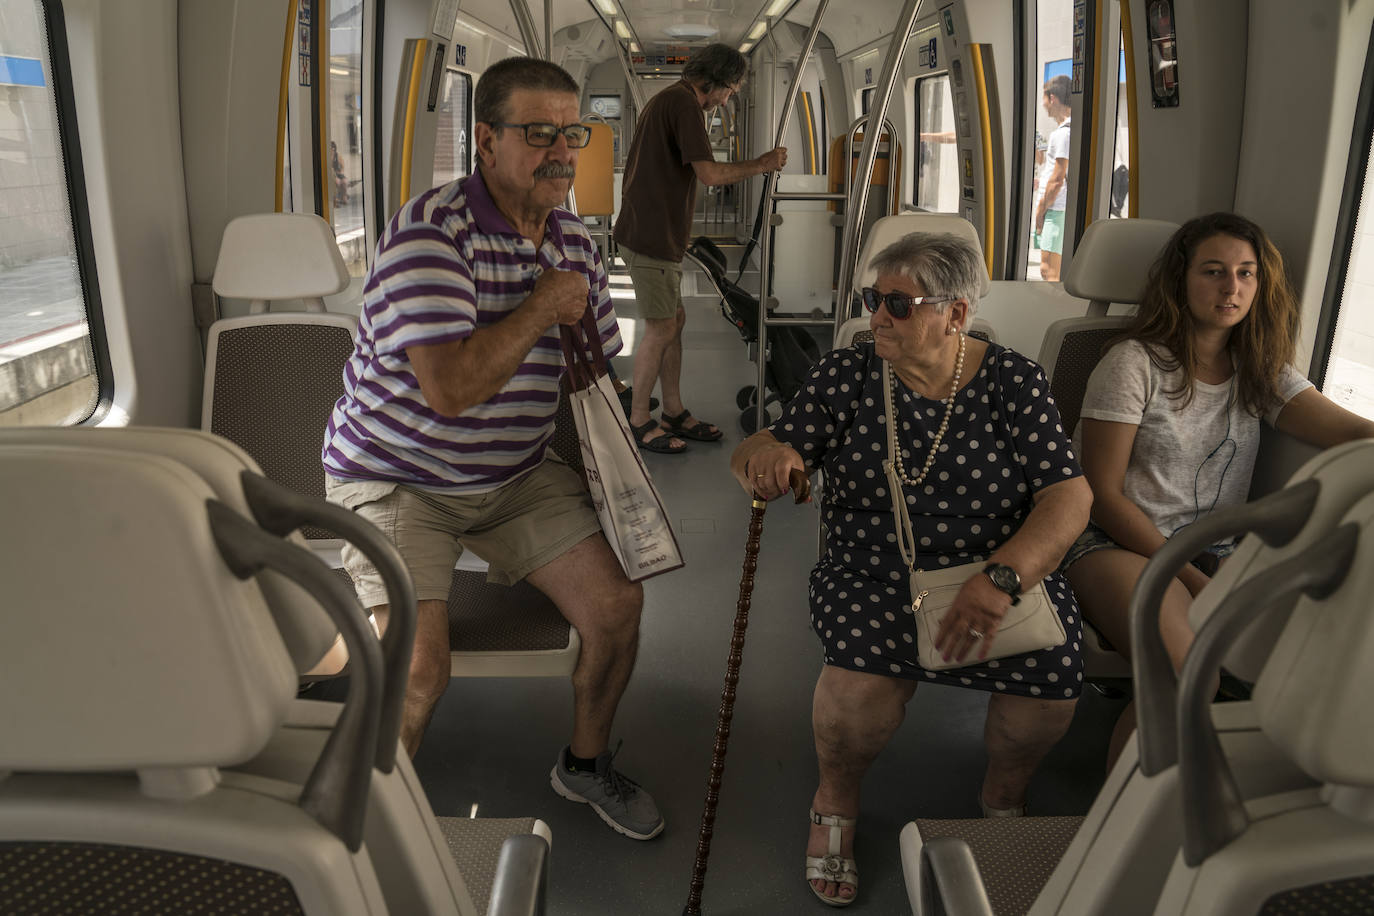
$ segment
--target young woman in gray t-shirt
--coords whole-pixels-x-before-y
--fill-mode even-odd
[[[1245,501],[1258,446],[1261,418],[1283,432],[1324,448],[1350,439],[1374,436],[1374,424],[1338,406],[1318,392],[1292,365],[1298,329],[1298,303],[1278,251],[1257,224],[1234,214],[1216,213],[1189,221],[1173,235],[1150,270],[1145,294],[1133,323],[1092,372],[1084,399],[1074,445],[1093,491],[1092,523],[1069,552],[1064,563],[1083,613],[1117,649],[1130,658],[1129,598],[1146,561],[1170,536],[1214,510]],[[1234,545],[1226,541],[1212,546],[1209,556],[1184,569],[1168,589],[1161,610],[1161,633],[1177,670],[1194,638],[1187,619],[1190,603]],[[1108,761],[1112,764],[1134,726],[1134,709],[1128,706],[1114,734]]]

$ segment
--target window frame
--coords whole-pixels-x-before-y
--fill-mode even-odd
[[[76,102],[71,70],[64,11],[60,0],[36,0],[42,12],[50,58],[48,64],[52,80],[57,123],[79,281],[81,287],[96,384],[96,398],[91,413],[71,424],[75,426],[97,424],[110,413],[114,395],[114,377],[103,310],[80,142]]]
[[[1350,263],[1360,207],[1366,190],[1371,144],[1374,140],[1374,26],[1371,30],[1357,101],[1342,198],[1337,217],[1332,250],[1308,375],[1318,389],[1324,391],[1327,372],[1334,353],[1335,336],[1350,269]]]

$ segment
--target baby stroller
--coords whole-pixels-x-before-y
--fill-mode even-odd
[[[766,390],[764,396],[765,411],[768,404],[788,402],[800,389],[811,367],[820,358],[820,349],[815,340],[800,327],[776,327],[769,329],[766,359]],[[746,344],[753,345],[758,342],[759,300],[728,278],[726,258],[717,245],[706,237],[698,237],[688,247],[687,254],[708,276],[720,297],[722,314],[739,332]],[[737,391],[736,402],[741,411],[739,422],[746,434],[756,432],[757,385],[748,385]]]

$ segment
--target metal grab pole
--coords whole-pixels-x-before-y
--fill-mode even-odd
[[[683,910],[683,916],[700,916],[700,907],[730,731],[759,550],[763,518],[767,503],[755,493],[753,498],[735,621],[727,662],[727,671],[723,688],[697,848],[689,890],[688,900]],[[793,469],[788,477],[795,503],[807,502],[810,497],[810,481],[802,470]]]
[[[859,164],[851,181],[842,245],[834,329],[837,333],[847,314],[859,250],[859,239],[862,229],[881,130],[904,52],[910,38],[911,30],[926,0],[907,0],[888,49],[874,106],[870,108]],[[897,137],[891,136],[892,158],[890,162],[890,173],[895,170]],[[843,168],[848,170],[851,164],[845,161]],[[879,129],[872,129],[878,123]]]
[[[767,323],[771,289],[771,233],[776,179],[772,172],[763,175],[764,189],[760,204],[764,217],[760,224],[759,254],[760,260],[758,343],[758,365],[756,395],[756,429],[763,429],[766,412],[767,344],[768,337]],[[831,0],[820,0],[801,51],[776,132],[774,148],[782,146],[801,85],[801,78],[813,52],[822,19]],[[775,72],[778,64],[778,47],[772,32],[770,19],[770,27],[767,33],[773,50],[773,66]],[[770,89],[770,100],[775,99],[776,83],[775,77]]]
[[[531,57],[547,58],[543,49],[528,6],[525,0],[510,0],[510,6],[528,53]]]
[[[553,0],[545,0],[544,5],[544,59],[552,62],[553,44],[552,15],[553,7]]]

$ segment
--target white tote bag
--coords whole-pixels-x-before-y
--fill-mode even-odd
[[[632,436],[619,399],[608,376],[598,330],[589,307],[578,325],[561,327],[562,345],[569,378],[570,402],[575,421],[590,496],[605,536],[630,581],[635,582],[680,568],[685,564],[661,498],[656,490]]]

